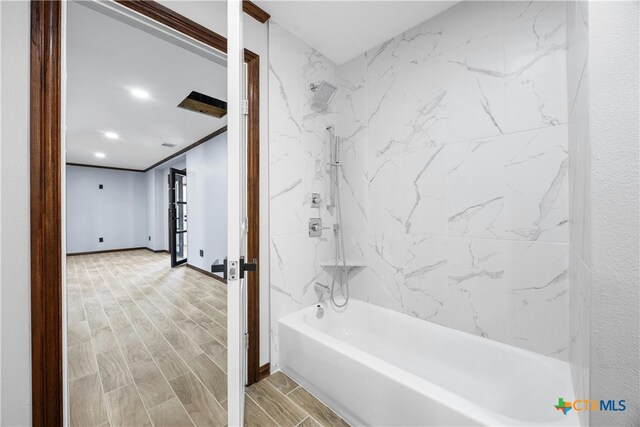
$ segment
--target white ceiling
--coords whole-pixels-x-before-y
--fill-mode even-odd
[[[453,1],[306,1],[258,0],[254,2],[270,14],[273,19],[310,45],[335,63],[339,65],[394,37],[408,29],[442,12],[458,2]]]
[[[67,80],[67,134],[67,162],[137,169],[144,169],[226,125],[226,117],[219,119],[175,107],[193,90],[224,100],[227,94],[226,68],[193,52],[75,2],[68,3]],[[133,97],[129,91],[135,87],[150,92],[150,99],[142,100]],[[121,136],[118,140],[106,139],[104,132],[115,132]],[[164,142],[178,144],[171,149],[160,146]],[[107,156],[101,159],[95,156],[96,151]]]

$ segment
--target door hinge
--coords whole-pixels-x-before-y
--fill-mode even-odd
[[[247,217],[244,217],[242,223],[242,231],[243,235],[244,235],[248,234],[248,230],[249,226],[248,219]]]
[[[245,342],[245,349],[249,349],[249,334],[247,333],[244,334]]]
[[[248,115],[249,111],[249,104],[248,100],[242,100],[241,103],[242,108],[242,112],[244,115]]]

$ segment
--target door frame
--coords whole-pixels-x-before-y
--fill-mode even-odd
[[[177,262],[175,249],[176,247],[176,235],[178,231],[176,229],[177,211],[176,206],[177,202],[175,198],[176,191],[174,187],[176,174],[186,177],[187,169],[177,169],[172,167],[170,169],[168,182],[169,200],[168,227],[169,225],[169,251],[171,259],[171,268],[184,264],[188,262],[188,258],[187,257]],[[186,231],[188,240],[188,225]],[[188,206],[187,208],[187,216],[188,214]]]
[[[32,425],[63,425],[63,330],[66,326],[63,317],[63,267],[64,255],[62,251],[62,169],[64,165],[62,147],[62,25],[62,2],[31,0],[30,152],[31,250]],[[259,157],[260,147],[259,132],[259,55],[245,49],[244,58],[247,69],[249,111],[247,127],[247,205],[249,228],[247,258],[259,260]],[[223,52],[227,52],[226,38],[154,1],[114,0],[119,4]],[[268,366],[259,367],[259,269],[247,279],[247,326],[249,334],[249,348],[247,354],[248,384],[258,381],[268,370]]]

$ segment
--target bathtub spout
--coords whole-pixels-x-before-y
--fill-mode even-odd
[[[314,288],[317,294],[320,295],[324,294],[329,292],[329,286],[323,284],[318,282],[317,281],[314,285]]]
[[[318,301],[320,301],[321,300],[323,295],[329,293],[329,286],[323,284],[319,282],[317,282],[313,285],[313,289],[316,291],[316,295],[318,295]]]

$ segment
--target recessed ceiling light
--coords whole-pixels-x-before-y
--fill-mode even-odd
[[[150,96],[149,92],[148,92],[144,90],[135,88],[131,90],[131,94],[135,97],[141,99],[148,99]]]
[[[106,157],[104,153],[100,152],[96,152],[95,155],[95,157],[100,158],[104,158]]]
[[[105,136],[110,139],[119,139],[119,135],[117,133],[113,132],[105,132]]]

